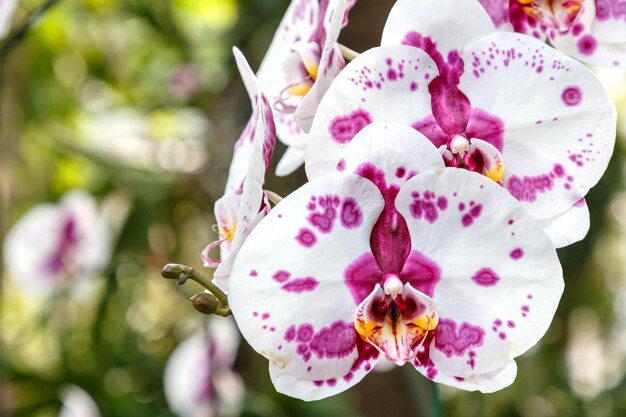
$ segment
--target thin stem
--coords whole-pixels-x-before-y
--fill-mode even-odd
[[[201,285],[214,295],[221,304],[223,309],[228,309],[228,302],[227,295],[214,284],[211,280],[192,268],[188,266],[180,264],[167,264],[162,271],[162,276],[169,279],[176,279],[179,285],[183,285],[187,280],[191,279]]]
[[[218,316],[226,317],[232,315],[232,312],[230,308],[228,307],[222,307],[224,308],[218,307],[213,314],[220,315]]]

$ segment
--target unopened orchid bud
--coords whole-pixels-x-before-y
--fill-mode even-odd
[[[215,313],[219,306],[219,302],[216,297],[208,293],[203,292],[195,295],[191,297],[191,301],[194,308],[201,313],[209,315]]]
[[[184,284],[188,277],[189,271],[185,269],[183,265],[170,263],[164,266],[161,272],[161,274],[164,278],[177,280],[180,285]]]

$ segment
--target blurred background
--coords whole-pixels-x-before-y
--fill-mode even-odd
[[[213,202],[222,195],[234,143],[250,115],[250,105],[230,52],[233,44],[239,46],[256,69],[289,2],[285,0],[21,0],[12,16],[12,32],[0,44],[0,243],[21,217],[38,204],[59,202],[70,191],[79,189],[96,197],[98,214],[110,228],[111,257],[81,282],[63,280],[45,295],[31,289],[0,264],[0,416],[58,416],[64,404],[71,408],[68,390],[78,386],[104,417],[205,416],[220,415],[265,416],[455,416],[508,417],[626,416],[626,207],[624,129],[626,86],[622,73],[600,72],[620,111],[620,134],[610,168],[587,198],[591,213],[591,230],[586,240],[559,251],[567,285],[556,318],[542,342],[518,360],[519,372],[515,385],[491,396],[440,387],[436,389],[409,366],[382,373],[373,373],[349,392],[320,402],[306,403],[276,394],[269,380],[266,360],[252,351],[244,340],[225,366],[241,376],[245,389],[238,406],[174,412],[163,388],[163,375],[169,357],[180,343],[204,328],[206,318],[193,309],[187,298],[202,289],[191,282],[182,288],[160,277],[160,270],[167,262],[180,262],[202,270],[199,253],[214,238]],[[392,0],[362,0],[354,7],[340,41],[358,52],[378,44]],[[306,181],[303,169],[288,178],[275,178],[271,169],[266,186],[284,196]],[[241,391],[239,384],[214,381],[210,397]],[[50,6],[32,26],[25,22],[43,6]],[[227,339],[209,331],[215,345]],[[63,416],[92,417],[86,410]],[[14,34],[29,25],[23,37]]]

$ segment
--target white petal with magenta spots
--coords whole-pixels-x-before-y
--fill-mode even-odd
[[[590,219],[589,208],[583,198],[569,209],[555,216],[541,220],[540,223],[556,248],[564,247],[584,239],[588,232],[590,227]]]
[[[315,177],[335,169],[344,153],[343,149],[361,129],[373,122],[393,121],[409,125],[419,121],[431,114],[430,105],[430,96],[427,88],[429,80],[437,76],[437,70],[431,58],[421,50],[409,46],[396,45],[371,49],[361,54],[346,66],[335,80],[320,103],[308,139],[305,160],[305,166],[308,175]]]
[[[325,93],[336,76],[346,64],[336,44],[341,28],[341,24],[345,14],[346,6],[345,0],[331,0],[329,4],[325,19],[327,35],[323,47],[316,79],[311,89],[305,96],[299,104],[295,114],[297,120],[300,126],[305,132],[309,131],[318,106]]]
[[[396,200],[396,206],[407,222],[411,236],[412,248],[440,267],[439,277],[432,294],[439,321],[429,352],[433,363],[445,374],[461,377],[491,372],[504,366],[512,359],[528,350],[542,337],[551,322],[563,289],[562,271],[555,250],[539,224],[501,187],[484,176],[463,170],[451,168],[436,172],[432,171],[414,177],[401,190]]]
[[[231,203],[237,200],[233,193],[239,197],[239,207],[235,208],[230,203],[231,219],[236,216],[236,221],[231,227],[233,234],[228,237],[228,241],[221,243],[227,247],[221,251],[223,257],[214,275],[215,283],[227,292],[228,288],[228,277],[235,258],[241,246],[254,227],[269,210],[269,206],[263,188],[265,172],[273,153],[275,145],[275,129],[271,110],[259,87],[256,78],[242,54],[235,47],[233,51],[239,69],[253,104],[253,113],[251,119],[242,136],[235,145],[235,149],[226,188],[226,197]],[[223,206],[216,203],[216,216],[220,216],[223,212]],[[208,254],[203,253],[203,259]],[[220,235],[220,239],[227,238]]]
[[[340,149],[342,157],[333,169],[325,164],[316,165],[314,170],[311,164],[311,172],[307,171],[308,177],[312,179],[329,172],[343,171],[348,172],[355,172],[364,164],[372,164],[384,172],[388,184],[402,185],[411,177],[425,171],[433,169],[444,168],[444,163],[440,153],[428,139],[410,126],[392,122],[374,122],[361,130],[345,147]]]
[[[483,393],[492,393],[507,387],[513,383],[517,374],[517,366],[515,361],[510,361],[503,368],[483,374],[473,374],[465,378],[450,376],[438,370],[434,364],[430,363],[427,365],[414,364],[417,370],[425,376],[435,382],[444,384],[449,386],[468,391],[479,391]]]
[[[626,24],[623,13],[618,10],[620,6],[605,0],[585,1],[583,10],[580,14],[578,21],[569,31],[561,33],[552,33],[551,39],[556,48],[585,63],[611,69],[622,70],[626,69]]]
[[[586,67],[543,43],[530,37],[512,33],[496,33],[467,46],[462,54],[465,64],[465,70],[459,87],[469,99],[472,106],[488,113],[500,120],[503,130],[503,145],[502,151],[505,167],[504,185],[536,219],[544,219],[564,211],[582,198],[604,173],[613,150],[616,128],[616,113],[613,105],[598,79]]]
[[[318,382],[342,378],[348,375],[359,355],[357,347],[358,336],[354,327],[354,316],[357,304],[350,289],[345,283],[344,272],[353,261],[370,252],[369,238],[374,224],[381,212],[383,203],[381,194],[371,182],[353,174],[330,174],[308,183],[281,201],[252,232],[239,252],[230,277],[229,302],[242,333],[255,350],[269,359],[281,376],[307,380],[311,391],[308,398],[314,397],[319,390]],[[305,395],[301,393],[283,391],[290,395]]]
[[[494,32],[495,28],[488,14],[477,0],[398,0],[391,11],[385,25],[381,45],[395,45],[403,43],[411,33],[417,33],[424,37],[429,37],[436,41],[439,51],[445,56],[452,50],[457,50],[467,43]]]

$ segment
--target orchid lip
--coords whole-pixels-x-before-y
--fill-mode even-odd
[[[400,366],[415,359],[429,333],[437,327],[438,317],[434,309],[432,299],[423,293],[414,289],[409,283],[403,284],[395,274],[387,274],[385,278],[384,289],[378,283],[372,292],[358,307],[355,317],[355,328],[362,339],[375,347],[391,361]],[[401,285],[401,293],[398,287],[398,281]]]

